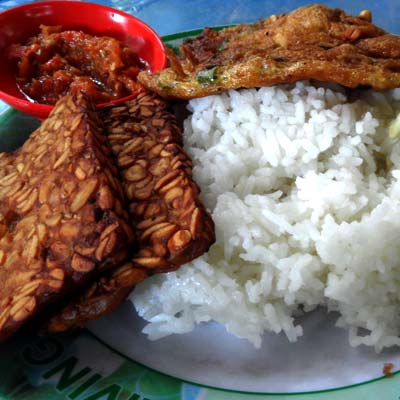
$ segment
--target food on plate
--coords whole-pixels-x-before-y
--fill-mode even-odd
[[[400,250],[400,144],[398,140],[400,101],[400,59],[400,39],[371,24],[371,14],[364,10],[357,18],[321,5],[310,5],[285,15],[273,16],[257,23],[218,30],[206,29],[199,37],[185,41],[178,56],[170,53],[170,67],[157,73],[140,72],[138,79],[149,91],[122,105],[93,112],[84,94],[67,95],[57,104],[56,110],[20,151],[0,155],[0,212],[3,216],[0,243],[0,280],[6,284],[0,290],[0,341],[16,331],[20,325],[48,304],[62,298],[64,307],[46,325],[51,333],[78,327],[116,308],[128,295],[139,313],[149,323],[144,330],[152,340],[173,333],[190,332],[197,324],[213,320],[225,326],[228,331],[260,347],[264,332],[284,333],[293,342],[304,333],[296,317],[320,307],[338,313],[337,325],[348,328],[350,345],[372,345],[378,350],[400,344],[400,291],[398,285]],[[183,137],[170,105],[158,96],[190,99]],[[64,34],[44,27],[42,37]]]
[[[393,372],[394,364],[392,363],[385,363],[382,369],[383,374],[388,377],[392,377],[394,376]]]
[[[170,111],[167,103],[154,94],[142,93],[136,98],[119,106],[105,109],[102,113],[106,129],[107,138],[117,162],[123,189],[129,203],[129,211],[138,241],[138,249],[129,262],[93,284],[82,296],[68,306],[48,324],[48,331],[61,331],[83,325],[88,321],[111,311],[125,299],[137,283],[146,277],[155,273],[174,270],[206,252],[215,239],[213,222],[199,198],[199,188],[192,178],[192,163],[182,147],[182,134],[175,117]]]
[[[192,162],[182,147],[182,134],[175,117],[169,110],[167,103],[154,94],[142,93],[135,99],[128,102],[123,106],[113,107],[106,109],[104,115],[107,136],[114,154],[117,158],[117,165],[121,174],[122,185],[129,202],[129,212],[135,224],[139,245],[139,250],[132,259],[133,264],[151,269],[162,270],[181,265],[206,251],[214,239],[213,223],[199,197],[200,190],[192,178]]]
[[[191,161],[182,147],[181,131],[174,116],[168,109],[167,103],[154,94],[142,93],[134,100],[100,111],[93,108],[91,101],[84,93],[68,94],[59,101],[50,116],[18,151],[0,154],[0,282],[0,340],[4,340],[15,332],[28,320],[51,304],[57,303],[52,312],[64,304],[71,303],[48,323],[48,331],[58,331],[84,325],[88,321],[111,311],[122,302],[138,282],[151,275],[176,269],[207,251],[215,239],[213,223],[199,198],[199,189],[191,175]]]
[[[127,297],[136,285],[151,274],[143,268],[139,268],[130,262],[128,262],[113,270],[108,274],[93,282],[89,287],[82,291],[77,295],[71,298],[70,302],[58,312],[51,317],[49,321],[45,323],[44,331],[50,333],[57,333],[76,328],[85,326],[87,322],[98,318],[106,314],[111,312],[121,304]]]
[[[371,13],[365,10],[356,17],[348,15],[340,9],[332,9],[322,5],[310,5],[296,10],[288,14],[273,16],[252,24],[232,27],[217,31],[208,28],[198,37],[185,40],[181,46],[179,56],[169,51],[170,67],[156,73],[142,72],[138,75],[138,80],[146,87],[167,98],[189,99],[218,93],[230,89],[259,87],[310,79],[337,83],[351,88],[365,86],[380,90],[393,88],[400,85],[400,37],[389,34],[371,23]]]
[[[124,198],[106,140],[99,127],[98,115],[90,108],[90,102],[81,94],[67,96],[59,101],[50,116],[31,136],[20,149],[11,154],[1,153],[0,158],[0,283],[0,340],[4,340],[15,332],[28,320],[48,305],[76,291],[99,273],[123,261],[134,238],[124,206]]]
[[[69,91],[76,93],[80,91],[90,96],[94,102],[99,103],[111,101],[139,91],[141,87],[136,81],[136,77],[139,71],[148,69],[146,62],[139,58],[137,54],[126,45],[114,38],[106,36],[93,36],[81,31],[63,30],[61,26],[45,26],[41,25],[41,33],[29,39],[26,44],[16,44],[11,46],[8,53],[9,58],[16,60],[17,64],[17,83],[23,94],[33,101],[46,104],[54,104]]]
[[[337,314],[337,325],[348,329],[350,345],[355,346],[362,344],[382,348],[400,344],[400,290],[399,286],[400,234],[400,141],[388,137],[388,126],[400,111],[400,89],[383,92],[369,90],[349,91],[337,85],[299,83],[230,92],[189,101],[191,114],[185,122],[184,137],[185,147],[193,162],[193,176],[200,187],[205,205],[211,211],[216,230],[216,242],[207,253],[177,271],[149,278],[138,285],[130,297],[137,311],[148,323],[144,330],[152,340],[169,334],[190,332],[196,325],[206,321],[217,321],[233,334],[260,346],[264,332],[284,333],[291,342],[303,335],[301,319],[295,318],[321,306]]]

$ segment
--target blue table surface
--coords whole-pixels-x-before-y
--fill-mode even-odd
[[[96,0],[91,1],[114,7],[134,15],[143,20],[151,26],[162,36],[178,32],[210,26],[214,26],[253,21],[272,14],[287,12],[302,5],[308,4],[313,1],[301,0]],[[357,14],[364,9],[368,9],[372,11],[374,23],[393,33],[400,34],[400,0],[326,0],[322,2],[328,6],[341,8],[352,14]],[[39,0],[0,0],[0,12],[11,7]]]

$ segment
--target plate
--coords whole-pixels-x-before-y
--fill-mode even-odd
[[[384,351],[378,355],[371,347],[350,348],[348,341],[347,331],[334,326],[338,316],[333,313],[327,315],[326,310],[317,310],[306,315],[300,322],[304,329],[304,334],[298,342],[290,344],[284,335],[265,334],[262,347],[258,350],[246,341],[232,336],[217,324],[210,323],[197,326],[195,330],[188,334],[174,335],[152,342],[141,332],[146,323],[137,315],[131,304],[127,302],[115,312],[89,325],[90,331],[102,341],[126,356],[156,370],[197,385],[239,392],[254,393],[265,395],[276,394],[309,394],[313,396],[339,389],[343,393],[350,393],[354,386],[369,384],[384,376],[383,371],[385,364],[394,364],[393,372],[400,369],[400,349]],[[166,44],[175,49],[183,39],[195,36],[200,32],[196,30],[163,37]]]
[[[282,335],[266,335],[262,348],[257,350],[245,341],[232,337],[216,324],[200,325],[190,334],[170,336],[152,343],[140,332],[145,323],[136,315],[130,303],[126,302],[115,312],[89,325],[88,330],[49,337],[32,336],[23,332],[4,345],[0,345],[0,399],[19,399],[136,400],[267,400],[281,399],[300,400],[400,399],[400,357],[400,350],[385,351],[378,355],[371,349],[349,347],[346,332],[333,326],[337,316],[316,310],[303,319],[304,335],[296,344],[289,344]],[[8,151],[19,146],[38,125],[35,120],[0,104],[0,150]],[[176,47],[182,39],[192,36],[198,31],[191,31],[163,37],[168,46]],[[394,364],[393,374],[387,376],[382,373],[386,363]],[[388,24],[393,22],[393,13],[383,25],[389,29]],[[284,1],[280,8],[288,6]]]

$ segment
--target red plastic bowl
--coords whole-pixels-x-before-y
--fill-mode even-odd
[[[10,45],[16,43],[23,43],[29,38],[38,34],[40,30],[40,24],[49,25],[61,25],[63,29],[80,30],[93,35],[102,36],[111,36],[126,44],[142,58],[149,63],[150,68],[153,72],[165,67],[166,63],[165,49],[162,41],[155,31],[142,21],[133,16],[118,10],[98,4],[76,1],[48,1],[31,3],[10,9],[0,14],[0,99],[16,109],[41,119],[46,118],[54,106],[37,103],[27,100],[19,90],[16,84],[16,65],[7,59],[6,52]],[[118,104],[136,95],[131,95],[99,106]]]

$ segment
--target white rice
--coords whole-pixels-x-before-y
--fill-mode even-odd
[[[400,143],[388,137],[388,126],[400,109],[400,90],[382,93],[366,92],[361,99],[350,103],[341,88],[315,87],[306,82],[291,85],[236,91],[191,101],[189,107],[192,114],[185,122],[185,145],[194,162],[194,175],[202,190],[202,196],[216,223],[217,241],[208,253],[172,273],[154,276],[138,286],[131,298],[139,314],[149,322],[144,330],[152,340],[174,333],[190,332],[197,324],[212,320],[224,325],[229,332],[260,346],[264,332],[284,332],[291,343],[303,334],[295,316],[322,306],[341,314],[337,324],[348,329],[350,345],[355,346],[362,344],[373,346],[379,351],[385,347],[400,344]]]

